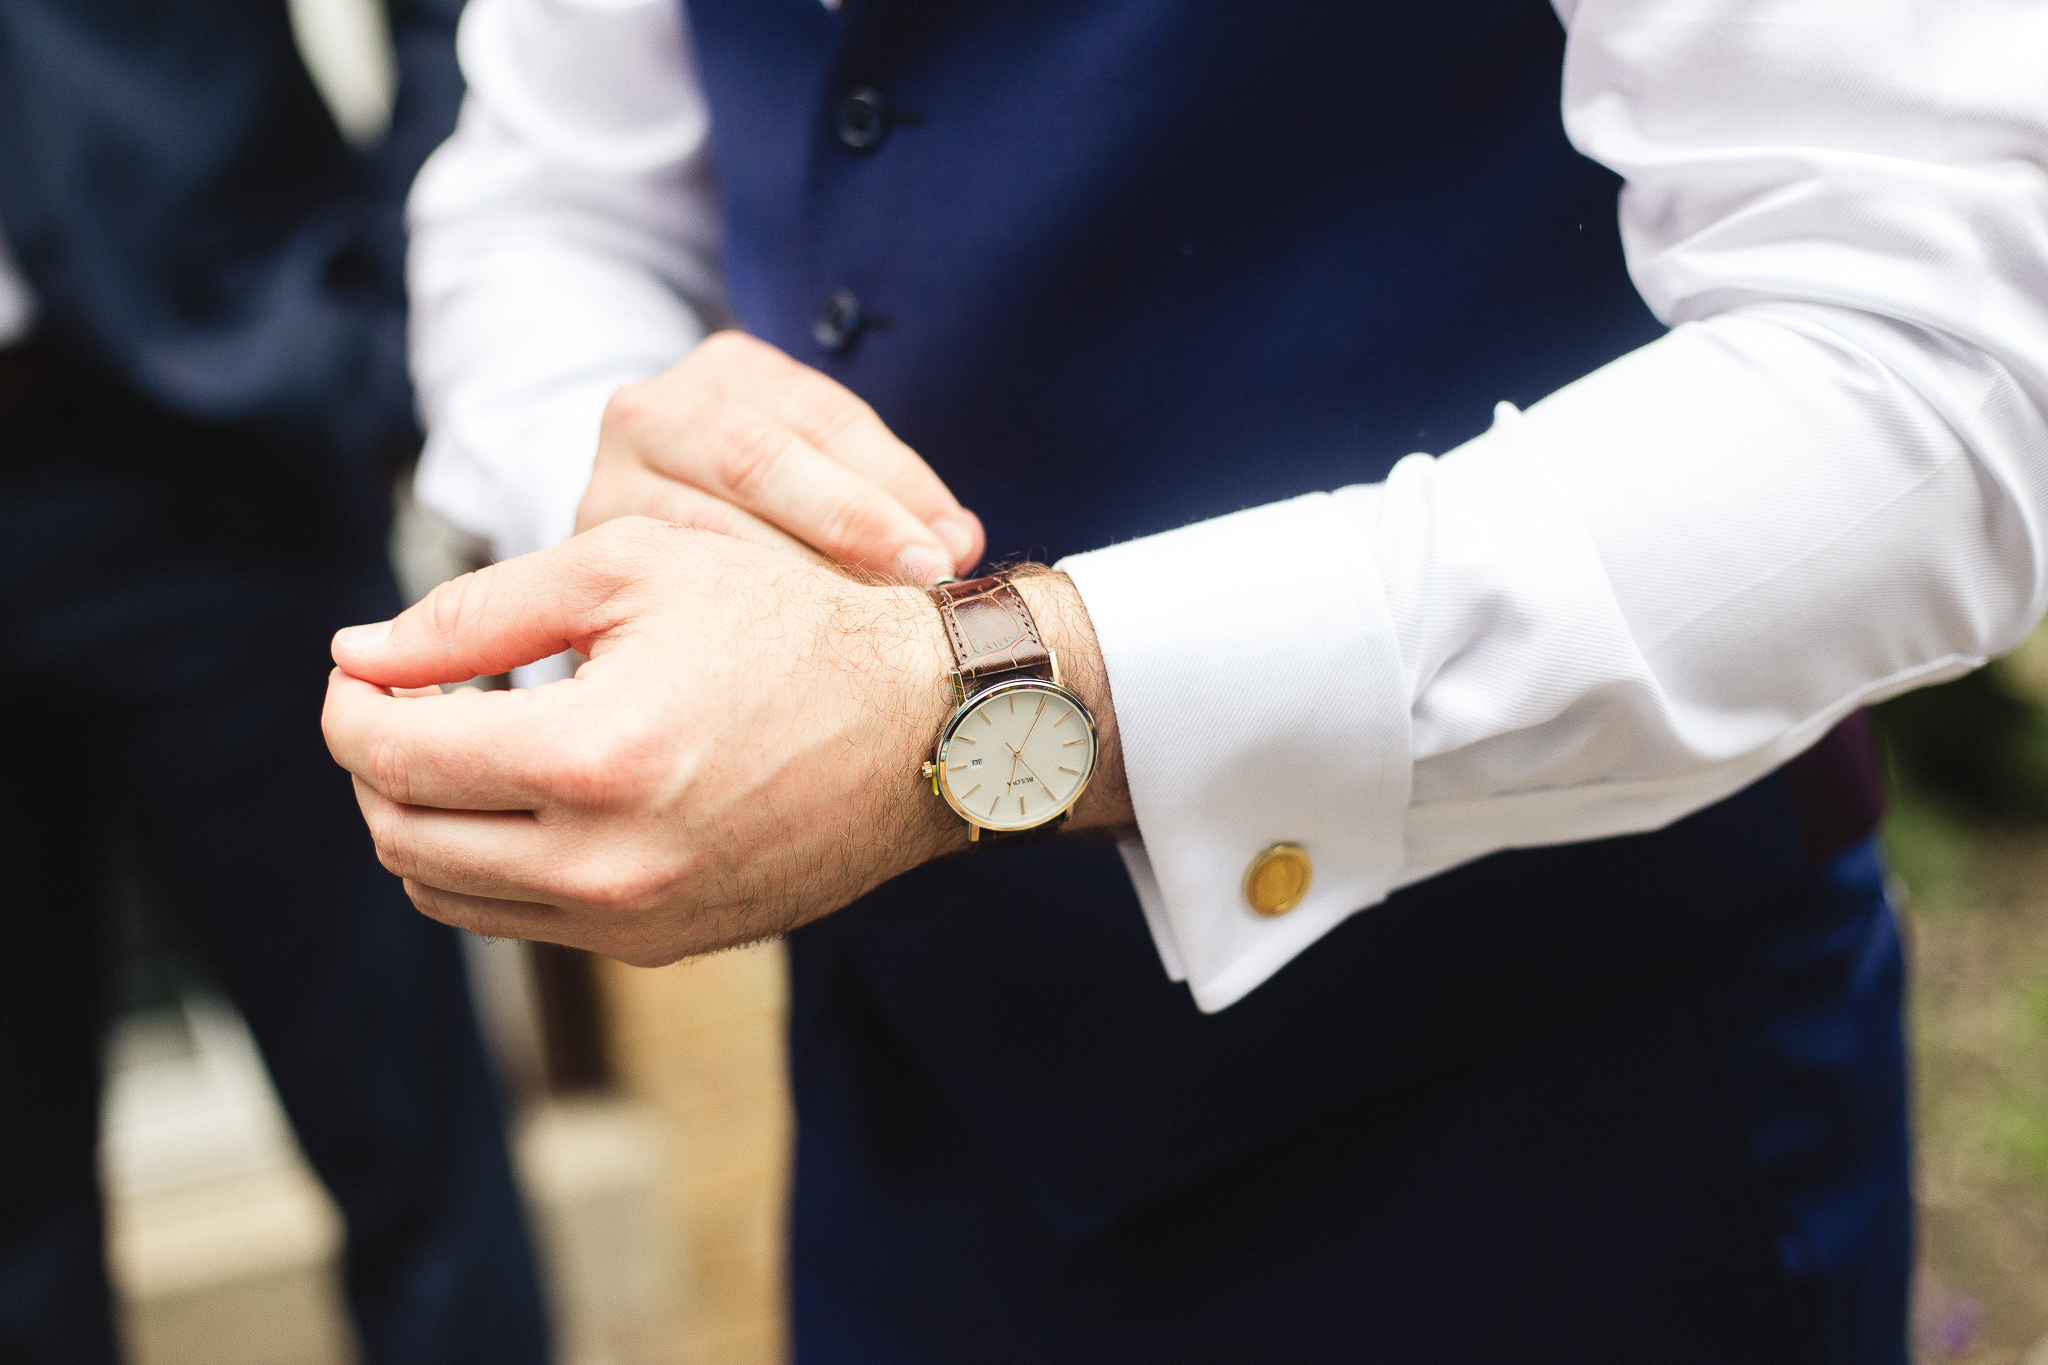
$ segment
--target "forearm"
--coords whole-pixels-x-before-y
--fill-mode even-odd
[[[1097,759],[1087,788],[1075,804],[1065,830],[1077,836],[1122,837],[1133,831],[1134,821],[1114,703],[1094,626],[1078,589],[1065,572],[1028,564],[1013,572],[1013,581],[1032,612],[1045,642],[1059,660],[1063,685],[1079,696],[1095,720],[1097,729]]]
[[[573,534],[577,506],[589,481],[606,403],[621,386],[657,373],[697,344],[703,327],[691,309],[637,267],[545,243],[544,226],[529,245],[499,240],[472,241],[461,230],[424,230],[413,246],[413,372],[430,433],[417,480],[421,499],[472,533],[488,538],[498,559],[541,548]]]
[[[571,534],[578,502],[588,481],[604,404],[620,385],[655,374],[687,354],[724,312],[717,268],[717,202],[707,157],[702,96],[689,76],[676,7],[652,2],[599,9],[480,0],[464,14],[462,52],[471,87],[457,133],[426,163],[409,202],[414,373],[430,435],[419,481],[422,497],[468,530],[490,537],[500,557],[539,548]],[[585,63],[556,59],[581,45],[602,55]]]

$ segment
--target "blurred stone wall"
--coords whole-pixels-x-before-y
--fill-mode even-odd
[[[618,1076],[624,1091],[654,1116],[668,1148],[666,1198],[679,1242],[688,1304],[680,1359],[695,1365],[775,1365],[784,1358],[784,1222],[793,1125],[786,1083],[784,1032],[788,998],[782,945],[772,943],[650,970],[600,962]]]

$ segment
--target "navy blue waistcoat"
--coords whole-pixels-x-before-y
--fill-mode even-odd
[[[1853,1359],[1889,1359],[1904,1224],[1895,947],[1856,809],[1823,758],[1654,835],[1497,856],[1408,890],[1343,925],[1231,1010],[1207,1018],[1165,977],[1113,850],[1055,845],[928,866],[794,937],[793,1063],[801,1127],[795,1234],[799,1356],[805,1359],[1235,1359],[1230,1334],[1286,1298],[1249,1273],[1212,1284],[1230,1181],[1267,1181],[1259,1208],[1335,1206],[1374,1174],[1365,1152],[1401,1125],[1470,1108],[1446,1133],[1521,1132],[1532,1094],[1556,1094],[1668,1035],[1610,1104],[1644,1130],[1574,1188],[1599,1209],[1663,1208],[1643,1190],[1710,1188],[1700,1169],[1739,1170],[1710,1204],[1603,1237],[1662,1273],[1764,1359],[1789,1342],[1860,1342]],[[741,322],[862,394],[987,523],[992,554],[1054,557],[1279,498],[1378,478],[1407,451],[1448,448],[1483,429],[1497,400],[1527,403],[1660,333],[1628,281],[1617,241],[1614,176],[1573,152],[1559,126],[1560,30],[1543,0],[1189,5],[1162,0],[850,0],[838,16],[811,0],[691,0],[728,218],[728,271]],[[1331,1320],[1325,1294],[1288,1310],[1274,1359],[1410,1358],[1399,1332]],[[1420,1212],[1379,1199],[1374,1236],[1425,1244],[1466,1175],[1453,1167],[1398,1179]],[[1289,1226],[1275,1245],[1316,1249],[1294,1284],[1339,1265],[1363,1283],[1407,1285],[1355,1232]],[[1632,1352],[1678,1321],[1645,1288],[1615,1317]],[[1502,1246],[1569,1245],[1554,1217],[1501,1206]],[[1145,1313],[1164,1280],[1206,1285],[1201,1302]],[[1173,1217],[1186,1226],[1137,1252],[1102,1250]],[[1192,1344],[1174,1336],[1217,1304],[1233,1305]],[[1444,1336],[1423,1358],[1466,1359]],[[1408,1298],[1453,1292],[1440,1275]],[[1520,1301],[1498,1285],[1471,1301]]]
[[[0,0],[0,225],[38,301],[44,338],[71,364],[101,372],[171,415],[230,426],[271,443],[283,459],[320,462],[356,477],[410,459],[418,444],[404,354],[403,200],[423,159],[450,131],[463,90],[452,41],[461,0],[385,0],[400,80],[388,135],[361,153],[345,144],[297,53],[284,0]]]

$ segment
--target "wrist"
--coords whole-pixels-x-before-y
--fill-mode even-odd
[[[888,733],[881,750],[890,756],[882,781],[891,798],[892,845],[904,854],[898,871],[970,846],[969,827],[943,800],[936,797],[922,771],[932,758],[940,731],[959,703],[954,656],[943,619],[928,590],[889,586],[870,590],[882,595],[877,617],[891,623],[882,636],[892,641],[886,665],[895,682],[895,699],[885,710]],[[1063,684],[1081,700],[1095,719],[1098,750],[1094,771],[1086,790],[1072,808],[1066,828],[1069,833],[1116,834],[1134,825],[1107,677],[1092,625],[1078,591],[1065,574],[1033,564],[1011,572],[1012,582],[1030,610],[1044,644],[1058,657]]]
[[[894,586],[877,590],[886,596],[888,619],[897,626],[888,633],[895,642],[887,666],[895,681],[896,700],[889,709],[890,730],[881,751],[888,756],[880,788],[890,793],[896,846],[906,855],[899,872],[969,846],[968,827],[934,795],[921,769],[932,756],[936,736],[959,700],[952,676],[953,656],[942,619],[927,589]]]
[[[1012,582],[1030,610],[1043,640],[1059,661],[1062,683],[1081,700],[1095,719],[1098,748],[1095,770],[1085,791],[1074,805],[1066,828],[1071,833],[1116,834],[1128,831],[1135,823],[1125,776],[1112,696],[1093,625],[1077,588],[1066,574],[1041,565],[1025,564],[1010,572]]]

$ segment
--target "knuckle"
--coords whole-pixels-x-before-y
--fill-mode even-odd
[[[404,885],[405,891],[417,910],[431,918],[444,919],[439,895],[430,886],[407,878]]]
[[[811,371],[800,371],[787,378],[778,396],[783,410],[791,414],[798,428],[809,433],[820,447],[831,445],[871,422],[879,426],[879,420],[864,401],[829,378]]]
[[[735,329],[725,329],[710,334],[700,343],[695,354],[710,363],[722,365],[728,364],[758,362],[762,352],[773,349],[754,337]]]
[[[377,857],[380,865],[387,873],[402,878],[410,877],[411,869],[407,860],[399,856],[397,850],[391,845],[380,839],[375,844]]]
[[[608,766],[599,755],[589,752],[579,752],[560,757],[551,766],[551,786],[556,797],[565,804],[578,807],[604,806],[609,804],[612,791],[612,776]]]
[[[390,801],[403,805],[412,803],[412,771],[404,747],[395,736],[385,735],[375,740],[366,756],[367,777],[371,786]],[[380,823],[389,826],[389,813],[379,810],[368,816],[374,833]]]
[[[662,524],[658,519],[641,515],[628,515],[612,519],[596,530],[589,539],[589,546],[585,553],[593,555],[601,562],[612,556],[623,554],[635,554],[662,535]]]
[[[564,591],[574,593],[607,592],[637,580],[667,543],[667,524],[657,518],[636,514],[615,517],[592,529],[579,543]]]
[[[662,870],[650,861],[618,854],[590,858],[574,875],[571,893],[573,899],[612,915],[633,916],[644,914],[660,902],[670,883]]]
[[[652,404],[652,384],[647,381],[637,381],[625,385],[616,390],[607,401],[600,420],[600,440],[610,437],[626,435],[644,424]]]
[[[388,872],[403,879],[417,876],[421,870],[419,857],[400,821],[393,814],[381,813],[369,820],[373,841],[380,864]]]
[[[373,838],[379,863],[388,872],[395,876],[406,878],[414,876],[418,870],[415,859],[404,841],[396,836],[396,832],[388,828],[379,833],[373,826]]]
[[[455,928],[471,932],[483,932],[478,926],[482,917],[452,897],[427,884],[408,878],[405,883],[405,888],[416,909],[426,916]]]
[[[490,588],[490,576],[482,571],[471,571],[439,585],[415,609],[419,614],[418,618],[429,632],[445,643],[459,640],[466,625],[484,614]]]
[[[835,499],[827,509],[820,533],[822,542],[835,557],[846,561],[884,557],[892,539],[892,519],[878,497],[862,489],[853,489]]]
[[[559,749],[554,763],[555,795],[567,805],[611,811],[630,811],[644,804],[658,783],[663,750],[658,734],[628,717],[615,717],[595,731],[578,735],[573,745]]]
[[[636,968],[653,969],[670,965],[686,954],[650,941],[635,941],[623,947],[614,955],[618,960]]]
[[[788,450],[788,434],[766,422],[754,418],[732,415],[723,421],[715,459],[715,474],[721,486],[742,499],[752,498],[773,480]]]

